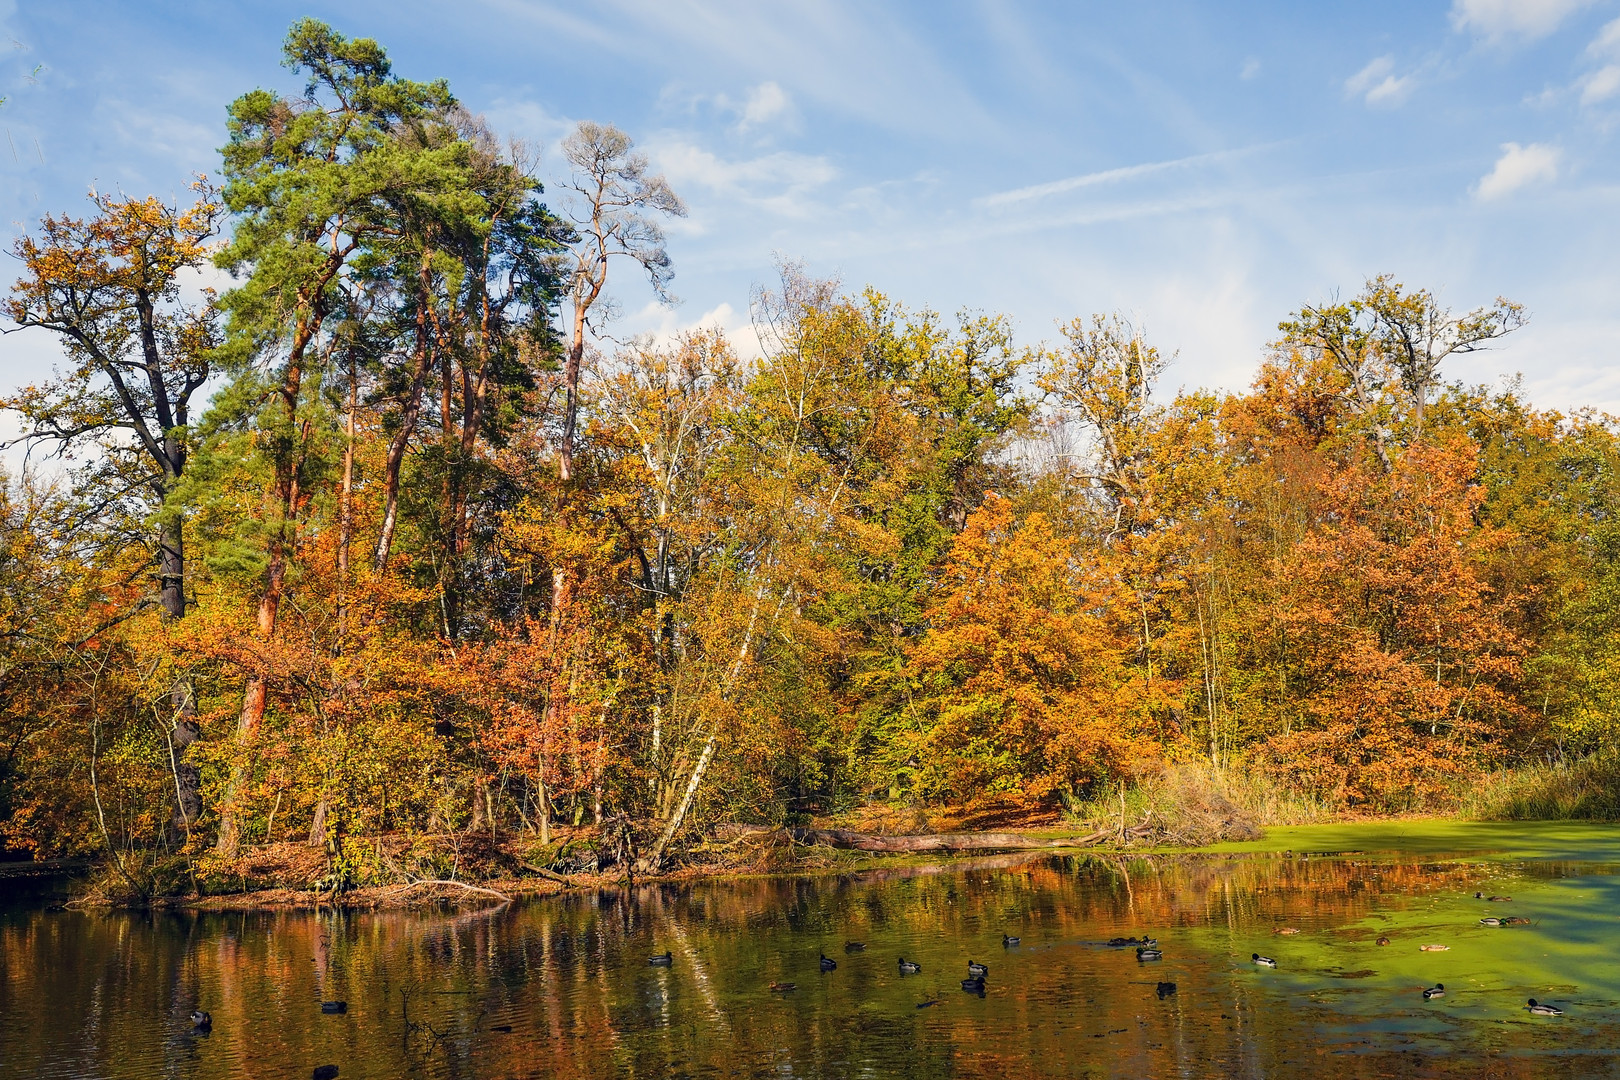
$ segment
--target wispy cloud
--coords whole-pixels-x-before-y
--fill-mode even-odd
[[[648,151],[678,190],[685,186],[696,185],[731,199],[745,201],[786,217],[804,217],[812,210],[808,195],[839,177],[838,169],[826,158],[785,151],[779,151],[744,160],[727,160],[682,138],[661,138],[648,141]]]
[[[1258,147],[1221,151],[1159,162],[1147,163],[1094,172],[993,194],[975,200],[976,205],[987,208],[996,208],[1094,186],[1114,183],[1199,166],[1250,152]]]
[[[1596,38],[1587,46],[1587,53],[1594,56],[1603,57],[1620,57],[1620,17],[1603,26]]]
[[[1572,14],[1592,5],[1595,0],[1454,0],[1450,13],[1451,24],[1459,31],[1469,31],[1492,41],[1504,41],[1510,38],[1535,39],[1552,33]]]
[[[791,108],[789,96],[776,81],[767,81],[749,90],[740,110],[739,130],[744,130],[760,126],[788,114]]]
[[[1346,96],[1361,96],[1369,106],[1392,106],[1401,103],[1416,85],[1416,78],[1412,75],[1398,76],[1394,74],[1394,60],[1392,56],[1386,55],[1373,60],[1343,83]]]
[[[1620,65],[1609,64],[1586,76],[1581,81],[1581,104],[1586,105],[1596,104],[1607,100],[1620,92]]]
[[[1478,182],[1477,189],[1478,198],[1483,201],[1494,200],[1533,184],[1554,181],[1559,173],[1561,153],[1557,148],[1542,144],[1531,144],[1524,146],[1512,142],[1501,145],[1503,152],[1491,171]]]

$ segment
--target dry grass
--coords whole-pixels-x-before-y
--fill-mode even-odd
[[[1459,815],[1476,820],[1620,820],[1620,753],[1609,751],[1573,761],[1522,766],[1485,775],[1472,781],[1458,796]]]
[[[1121,823],[1138,842],[1195,846],[1219,842],[1258,839],[1264,826],[1316,823],[1333,817],[1330,807],[1280,785],[1266,773],[1235,764],[1219,771],[1205,762],[1187,762],[1170,765],[1111,797],[1103,796],[1081,806],[1077,815],[1099,827]]]

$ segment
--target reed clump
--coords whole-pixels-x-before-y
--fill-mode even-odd
[[[1100,795],[1076,807],[1076,815],[1100,828],[1116,824],[1124,841],[1139,844],[1201,846],[1220,842],[1258,839],[1264,826],[1307,824],[1329,819],[1333,812],[1324,802],[1286,787],[1266,772],[1233,762],[1220,769],[1202,760],[1171,763],[1110,795]]]
[[[1458,795],[1460,815],[1477,820],[1620,820],[1620,752],[1610,750],[1584,757],[1525,764],[1480,776]]]

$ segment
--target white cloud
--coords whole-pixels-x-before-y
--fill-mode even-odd
[[[1555,181],[1559,170],[1560,150],[1540,143],[1523,146],[1510,142],[1502,145],[1503,154],[1496,162],[1491,172],[1480,180],[1477,187],[1477,195],[1482,200],[1494,200],[1534,183]]]
[[[1615,19],[1604,26],[1597,36],[1588,46],[1586,51],[1590,54],[1596,56],[1603,56],[1620,57],[1620,19]]]
[[[1581,104],[1588,105],[1599,103],[1620,93],[1620,65],[1610,64],[1587,76],[1582,81]]]
[[[1251,57],[1246,60],[1240,71],[1240,79],[1247,81],[1254,79],[1260,74],[1261,68],[1261,62],[1256,58]]]
[[[649,152],[679,191],[685,185],[698,185],[724,196],[753,203],[783,216],[802,217],[811,211],[808,193],[829,183],[839,175],[837,168],[823,157],[780,151],[747,160],[730,161],[681,139],[649,140]]]
[[[681,335],[700,329],[717,329],[723,331],[741,359],[756,360],[764,352],[748,311],[739,311],[727,302],[722,302],[693,320],[682,320],[676,310],[664,304],[648,304],[635,314],[632,321],[660,347],[673,346]]]
[[[788,96],[779,84],[773,81],[767,81],[749,90],[741,110],[739,130],[745,130],[766,123],[787,113],[791,106]]]
[[[1458,30],[1468,30],[1495,42],[1511,37],[1534,39],[1552,33],[1570,15],[1592,4],[1595,0],[1454,0],[1450,13],[1452,24]]]
[[[1344,83],[1344,92],[1350,96],[1362,96],[1368,105],[1379,106],[1391,106],[1400,104],[1416,85],[1415,76],[1398,76],[1393,73],[1394,65],[1393,57],[1386,55],[1373,60]]]

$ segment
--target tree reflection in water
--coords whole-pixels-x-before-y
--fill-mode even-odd
[[[578,894],[481,913],[46,913],[35,903],[0,915],[0,1077],[307,1076],[316,1065],[338,1063],[341,1077],[1034,1076],[1545,1075],[1613,1068],[1620,984],[1602,959],[1615,954],[1616,867],[1556,862],[1500,864],[1349,857],[1004,858],[845,877],[763,878]],[[1478,926],[1477,883],[1510,881],[1530,927],[1497,930]],[[1144,971],[1132,951],[1099,943],[1140,934],[1159,938],[1166,959]],[[983,999],[957,991],[970,957],[992,965]],[[1533,1022],[1520,1007],[1529,995],[1569,1004],[1564,1019]],[[194,1033],[186,1016],[198,1006],[213,1014],[211,1034]],[[1279,959],[1278,971],[1257,971],[1247,958],[1256,949]],[[1442,980],[1448,997],[1425,1004],[1420,988]],[[322,1015],[320,1001],[347,1000],[346,1014]],[[1420,955],[1418,943],[1445,940],[1450,952]],[[922,974],[901,976],[898,956],[921,962]],[[840,957],[836,971],[818,971],[822,951]],[[649,966],[647,956],[669,950],[672,966]],[[845,940],[866,941],[865,951],[843,953]],[[1023,942],[1002,950],[1008,930]]]

